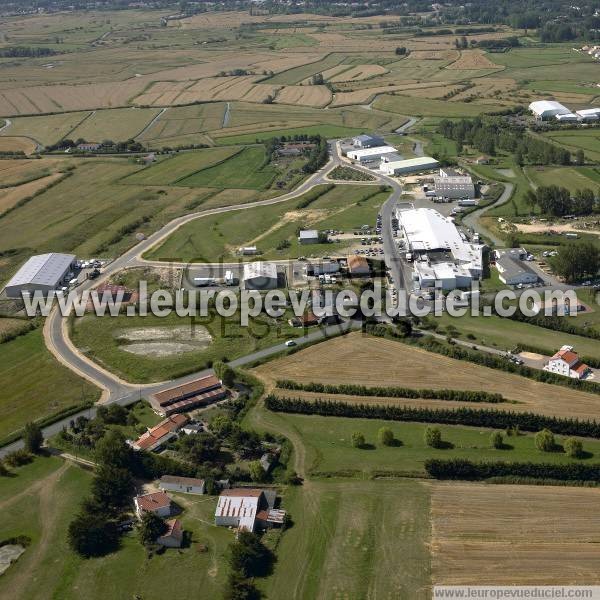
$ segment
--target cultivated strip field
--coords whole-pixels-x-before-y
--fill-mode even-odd
[[[463,585],[469,584],[486,585],[591,585],[600,583],[600,489],[582,488],[477,484],[465,483],[433,483],[432,487],[431,508],[432,534],[432,578],[434,584]]]
[[[541,414],[589,419],[596,419],[600,411],[600,396],[554,385],[537,382],[520,376],[431,353],[412,346],[389,340],[367,336],[357,332],[325,342],[313,347],[276,360],[257,368],[258,374],[272,384],[277,379],[289,379],[305,383],[310,382],[360,384],[370,386],[397,386],[439,389],[482,390],[501,394],[507,399],[519,403],[494,405],[499,410],[532,411]],[[411,401],[394,399],[387,402],[444,408],[474,405],[465,403],[425,401]],[[369,400],[361,397],[354,400],[360,402]],[[288,395],[299,396],[298,392],[293,391]],[[336,394],[333,399],[342,400]],[[324,397],[323,393],[314,396]]]

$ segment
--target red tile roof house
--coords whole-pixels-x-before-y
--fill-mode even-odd
[[[552,356],[548,363],[544,366],[544,370],[561,375],[577,379],[583,379],[590,371],[590,367],[581,361],[577,353],[573,351],[573,347],[565,345],[556,353]]]
[[[152,451],[159,448],[168,441],[177,435],[178,431],[189,422],[189,418],[185,415],[176,414],[166,419],[140,436],[136,442],[128,441],[129,445],[135,450],[141,450]]]
[[[166,524],[168,528],[163,534],[156,539],[156,543],[165,547],[180,548],[183,541],[183,530],[181,522],[177,519],[166,520]]]
[[[151,395],[149,396],[150,402],[155,412],[163,416],[167,416],[174,413],[187,411],[210,404],[226,397],[228,391],[222,386],[222,382],[214,375],[210,375]]]
[[[171,499],[169,497],[165,492],[161,491],[137,496],[134,499],[134,503],[137,516],[141,519],[144,513],[149,512],[161,517],[167,517],[171,515],[172,507]]]
[[[262,529],[283,524],[286,511],[274,509],[276,494],[274,490],[249,488],[233,488],[221,491],[215,512],[215,524],[219,526],[234,527],[241,530],[254,531],[257,527]]]

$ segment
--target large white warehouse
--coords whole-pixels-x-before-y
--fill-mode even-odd
[[[538,120],[545,120],[556,117],[559,115],[564,115],[571,114],[570,110],[558,102],[554,101],[541,100],[530,103],[529,109]]]
[[[29,258],[9,281],[5,288],[6,296],[12,298],[21,298],[23,293],[33,295],[37,290],[45,295],[61,286],[70,274],[75,258],[73,254],[47,253],[49,254],[36,255]]]
[[[389,146],[380,146],[376,147],[373,147],[351,150],[346,154],[350,159],[359,161],[360,163],[375,161],[379,159],[384,155],[394,153],[396,153],[396,148]]]
[[[386,162],[382,162],[380,166],[381,172],[388,175],[400,175],[436,169],[439,165],[438,161],[430,157],[419,157],[400,161]]]
[[[437,280],[445,290],[469,286],[472,280],[481,278],[483,271],[483,246],[469,242],[458,230],[452,220],[429,208],[419,208],[397,211],[399,227],[408,248],[412,253],[420,255],[415,264],[415,275],[422,287],[432,287]],[[448,260],[447,253],[451,254],[452,260]]]
[[[258,262],[245,263],[243,271],[243,281],[245,289],[258,290],[264,290],[277,288],[278,279],[277,274],[277,267],[275,263],[256,261]]]

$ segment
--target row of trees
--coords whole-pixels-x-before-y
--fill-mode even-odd
[[[277,387],[281,389],[298,390],[320,393],[360,396],[389,397],[418,399],[432,399],[452,401],[498,403],[507,402],[501,394],[483,391],[442,389],[437,390],[424,388],[420,389],[397,387],[372,387],[354,384],[325,384],[313,382],[307,383],[301,383],[289,380],[277,380]]]
[[[428,422],[457,425],[463,425],[508,430],[517,427],[524,431],[537,432],[544,428],[559,434],[600,439],[600,424],[594,420],[586,421],[546,416],[527,412],[499,411],[495,410],[467,408],[448,409],[362,404],[317,399],[313,401],[299,398],[282,398],[270,393],[265,400],[265,406],[270,410],[278,412],[331,416],[416,422]]]
[[[589,277],[596,277],[600,269],[600,249],[591,242],[583,242],[575,244],[570,244],[562,246],[557,256],[551,257],[551,263],[554,271],[570,283],[580,281]]]
[[[29,57],[36,58],[56,55],[58,53],[50,48],[42,47],[14,46],[11,46],[0,49],[0,58],[16,58]]]
[[[597,199],[593,190],[587,188],[577,190],[573,196],[567,188],[552,185],[550,186],[541,186],[535,190],[528,190],[525,196],[525,202],[532,207],[538,207],[543,214],[547,214],[559,217],[567,215],[588,215],[595,211],[599,208]]]

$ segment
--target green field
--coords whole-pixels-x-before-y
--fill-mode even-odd
[[[11,341],[0,344],[0,379],[3,385],[0,394],[0,440],[19,429],[28,421],[48,417],[68,407],[87,401],[98,400],[100,393],[98,388],[81,379],[70,370],[59,364],[44,346],[42,332],[39,328]]]
[[[600,183],[600,175],[595,169],[584,167],[525,167],[525,173],[534,183],[540,186],[545,186],[554,185],[567,188],[573,193],[578,189],[589,188],[595,191]]]
[[[339,64],[344,60],[344,54],[329,54],[321,60],[284,71],[264,80],[265,83],[278,84],[286,84],[290,85],[299,83],[317,73],[319,73]]]
[[[48,145],[56,143],[69,134],[75,128],[87,117],[92,113],[88,112],[72,112],[67,113],[42,116],[20,117],[12,118],[10,127],[2,131],[1,135],[20,136],[28,137],[43,145]]]
[[[242,134],[228,134],[225,128],[216,139],[217,143],[221,145],[226,144],[250,144],[266,140],[273,137],[304,135],[321,135],[327,138],[349,137],[361,133],[365,129],[358,127],[348,127],[336,125],[310,125],[292,128],[278,129],[270,129],[265,125],[263,130],[259,130],[254,133]]]
[[[256,243],[262,252],[261,258],[288,258],[300,255],[323,255],[343,249],[345,244],[333,244],[298,245],[296,232],[299,227],[309,226],[320,229],[339,228],[343,230],[374,222],[378,209],[388,196],[386,192],[377,194],[367,200],[360,200],[378,190],[376,186],[339,185],[323,195],[305,209],[297,210],[301,197],[274,205],[210,216],[190,222],[178,229],[159,246],[148,253],[145,258],[156,260],[171,260],[201,262],[214,262],[224,258],[232,258],[239,247]],[[289,241],[289,246],[278,250],[281,241]]]
[[[215,315],[205,318],[198,318],[192,323],[190,318],[179,317],[173,312],[169,317],[162,318],[151,315],[132,317],[121,316],[113,318],[88,315],[76,320],[73,327],[72,340],[88,356],[112,372],[131,382],[142,383],[168,380],[193,372],[208,368],[213,361],[233,359],[273,345],[298,335],[298,330],[289,326],[285,318],[275,319],[263,316],[251,320],[249,327],[240,327],[238,314],[229,319]],[[152,356],[127,352],[118,336],[122,332],[158,327],[209,330],[212,342],[207,347],[170,355]],[[151,330],[142,337],[142,341],[153,339]],[[178,341],[169,339],[160,341]]]
[[[586,158],[596,162],[600,160],[600,135],[594,127],[593,129],[559,130],[545,133],[544,136],[549,138],[559,144],[566,147],[573,153],[580,149],[584,150]]]

